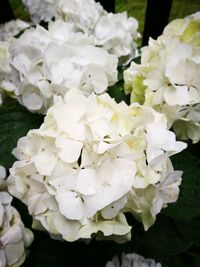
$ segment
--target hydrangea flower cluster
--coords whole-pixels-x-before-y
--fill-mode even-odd
[[[29,247],[33,240],[33,236],[32,232],[28,229],[24,227],[24,225],[21,220],[20,216],[18,212],[11,204],[12,198],[7,192],[1,190],[5,190],[6,181],[2,181],[5,177],[6,173],[4,168],[0,165],[0,267],[17,267],[22,265],[26,257],[27,252],[27,248]]]
[[[18,34],[22,31],[29,27],[30,27],[30,23],[23,21],[19,19],[15,19],[17,20],[12,20],[4,24],[1,24],[0,27],[0,41],[7,41]]]
[[[56,11],[56,6],[57,0],[42,0],[44,1],[38,0],[22,0],[25,5],[28,9],[31,19],[35,24],[39,24],[42,21],[48,22],[49,21],[53,18],[55,17]]]
[[[115,14],[111,13],[108,13],[100,18],[97,23],[95,27],[92,35],[94,35],[94,41],[95,45],[102,47],[106,50],[111,54],[116,55],[119,59],[119,65],[127,64],[135,57],[135,53],[137,49],[137,46],[135,41],[139,36],[137,31],[138,27],[138,23],[134,17],[127,18],[127,12],[122,12],[124,13],[119,13]]]
[[[174,171],[169,157],[179,152],[187,146],[183,143],[175,141],[175,134],[167,129],[166,118],[150,108],[135,104],[128,106],[123,102],[117,104],[107,93],[99,96],[93,94],[86,98],[80,91],[70,90],[63,99],[57,99],[57,103],[49,109],[43,123],[38,130],[30,130],[26,137],[19,139],[17,147],[13,151],[14,156],[18,159],[10,170],[8,181],[9,192],[24,202],[28,207],[29,212],[34,218],[34,227],[46,229],[53,236],[62,238],[68,241],[74,241],[81,238],[90,239],[93,234],[97,234],[97,237],[117,238],[119,242],[129,239],[131,228],[126,221],[125,212],[130,212],[143,222],[146,229],[154,223],[156,216],[167,203],[173,202],[177,199],[182,172]]]
[[[62,21],[58,20],[49,24],[49,29],[47,30],[40,26],[26,30],[20,37],[12,41],[9,49],[11,60],[11,71],[4,78],[2,87],[6,90],[13,88],[16,96],[21,104],[31,111],[35,112],[46,113],[47,109],[53,104],[54,95],[59,95],[63,96],[70,88],[77,88],[81,90],[87,95],[93,92],[100,94],[106,91],[108,86],[113,85],[117,80],[117,57],[111,55],[103,49],[93,46],[92,39],[81,33],[75,33],[73,25]]]
[[[12,81],[11,83],[9,78],[11,73],[12,66],[11,65],[11,55],[9,49],[10,44],[15,35],[16,35],[21,31],[29,27],[31,25],[30,24],[21,20],[17,19],[18,20],[13,20],[4,24],[0,24],[0,106],[3,102],[4,98],[8,95],[11,97],[15,97],[15,92],[14,94],[15,86]]]
[[[10,42],[8,41],[0,41],[0,105],[2,104],[5,97],[5,96],[10,95],[8,96],[14,97],[15,95],[14,93],[15,87],[13,83],[9,81],[9,79],[11,71],[11,65],[10,67],[11,61],[11,56],[9,50]]]
[[[146,259],[142,256],[135,253],[131,253],[133,254],[122,254],[121,258],[121,262],[117,256],[113,257],[112,261],[107,262],[106,267],[161,267],[163,266],[159,263],[157,263],[152,259]]]
[[[139,35],[137,31],[138,27],[138,21],[134,18],[127,18],[127,12],[116,14],[106,12],[101,5],[93,0],[54,0],[56,1],[48,0],[23,0],[29,11],[32,19],[36,24],[43,20],[45,21],[49,21],[53,18],[68,22],[73,24],[76,31],[85,33],[86,34],[94,39],[94,44],[105,49],[110,53],[116,55],[119,59],[119,64],[124,64],[131,60],[135,56],[136,48],[136,44],[135,42]]]
[[[200,12],[197,13],[183,19],[179,19],[172,22],[166,27],[163,33],[156,41],[152,39],[149,42],[149,46],[142,48],[141,65],[132,63],[130,68],[124,72],[125,83],[125,91],[131,94],[131,102],[138,102],[153,107],[157,110],[166,114],[168,118],[169,126],[173,125],[173,127],[178,137],[182,139],[190,139],[195,143],[200,140],[200,52]]]
[[[61,19],[65,21],[70,22],[74,24],[76,29],[87,34],[90,34],[101,17],[107,13],[103,8],[100,3],[98,3],[93,0],[71,0],[73,1],[65,0],[57,0],[57,3],[55,3],[57,9],[55,15],[56,19]]]

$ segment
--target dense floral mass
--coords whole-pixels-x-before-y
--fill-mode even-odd
[[[109,13],[98,3],[93,0],[22,0],[30,13],[32,24],[18,20],[0,26],[0,106],[7,97],[17,98],[0,107],[1,126],[0,137],[1,147],[5,154],[11,151],[17,160],[13,163],[11,155],[0,155],[0,159],[9,169],[9,176],[6,180],[6,169],[0,165],[0,267],[18,267],[23,264],[33,239],[33,233],[23,225],[19,212],[10,204],[14,196],[25,204],[33,220],[32,227],[49,233],[52,238],[71,242],[79,240],[88,242],[92,239],[103,240],[113,240],[119,243],[130,241],[132,232],[134,245],[134,233],[140,225],[135,219],[142,223],[145,231],[155,223],[157,215],[170,204],[177,201],[183,172],[173,167],[171,157],[185,149],[188,145],[175,139],[191,139],[194,144],[200,140],[200,12],[185,18],[172,21],[157,40],[150,39],[149,46],[142,48],[141,64],[132,63],[127,67],[137,54],[138,23],[136,19],[128,17],[126,12],[117,14]],[[120,259],[116,256],[108,262],[105,267],[161,267],[161,264],[134,253],[122,255]],[[141,228],[135,240],[140,239],[139,248],[147,248],[144,255],[150,255],[145,237],[145,232]],[[164,213],[159,216],[158,226],[164,217],[170,224],[165,223],[168,233],[173,221],[176,225],[181,220],[178,216],[174,219]],[[121,86],[120,73],[121,66],[124,70],[125,87]],[[131,105],[126,104],[122,99],[128,102],[123,90],[131,96]],[[194,184],[188,179],[190,190],[194,196]],[[196,158],[191,151],[190,160]],[[152,235],[148,231],[147,240]],[[185,226],[179,229],[180,235]],[[28,111],[45,115],[32,114]],[[30,262],[35,257],[32,253]],[[44,233],[44,239],[49,237]],[[192,212],[188,216],[194,217]],[[26,107],[21,109],[20,104]],[[17,139],[27,133],[23,138]]]
[[[0,41],[7,41],[13,37],[14,37],[22,31],[29,27],[30,27],[30,23],[23,21],[19,19],[15,19],[17,20],[12,20],[4,24],[0,25]]]
[[[11,83],[9,82],[9,78],[11,70],[10,64],[11,62],[11,56],[9,52],[9,42],[7,41],[0,41],[0,105],[2,104],[5,96],[8,95],[14,95],[14,90],[15,86]]]
[[[133,254],[122,254],[121,258],[121,262],[117,256],[113,257],[112,261],[107,262],[106,267],[161,267],[163,266],[159,263],[157,263],[152,259],[146,259],[143,257],[135,253],[131,253]]]
[[[106,91],[108,86],[113,85],[117,80],[117,57],[111,55],[103,49],[93,46],[91,38],[81,33],[75,33],[73,25],[58,20],[49,24],[49,31],[40,26],[26,30],[19,38],[13,39],[9,47],[9,52],[7,47],[3,47],[5,51],[2,55],[2,61],[7,62],[7,65],[3,65],[6,69],[2,79],[1,86],[4,90],[8,91],[12,89],[21,104],[31,111],[35,112],[46,113],[47,110],[53,103],[54,96],[59,95],[63,96],[71,88],[78,88],[88,95],[93,92],[100,94]],[[3,42],[1,46],[6,46]]]
[[[125,91],[131,94],[131,101],[147,105],[153,107],[157,110],[166,114],[168,118],[169,127],[172,125],[178,137],[182,139],[190,139],[195,143],[200,140],[200,56],[200,12],[199,12],[183,19],[179,19],[171,22],[165,29],[162,35],[156,40],[150,39],[149,46],[142,48],[141,61],[141,65],[132,63],[130,68],[126,70],[124,74],[125,82]]]
[[[135,18],[127,18],[127,14],[125,11],[124,13],[112,14],[114,13],[109,13],[101,17],[96,24],[92,36],[94,35],[94,41],[95,45],[102,47],[106,50],[111,54],[116,55],[119,59],[119,65],[127,64],[129,62],[134,58],[137,49],[135,40],[139,37],[138,31],[137,33],[138,24]]]
[[[12,198],[6,191],[6,183],[5,179],[6,173],[5,169],[0,165],[0,267],[17,267],[22,265],[26,257],[27,252],[27,248],[29,247],[33,240],[33,236],[32,232],[28,229],[24,227],[24,225],[21,220],[20,216],[18,212],[11,204]]]
[[[138,21],[134,18],[128,18],[126,12],[114,14],[106,12],[101,5],[93,0],[54,0],[56,1],[48,0],[23,0],[29,11],[32,19],[35,23],[39,23],[41,21],[49,21],[53,18],[71,23],[74,25],[75,31],[82,32],[94,39],[94,44],[105,49],[110,53],[117,56],[119,59],[119,64],[124,64],[131,60],[135,56],[136,48],[136,40],[139,36],[138,31]]]
[[[15,97],[15,85],[10,80],[10,76],[12,72],[12,66],[11,55],[9,50],[10,44],[15,36],[27,28],[30,27],[30,24],[24,21],[17,19],[16,19],[0,25],[0,105],[2,104],[4,99],[6,96]]]
[[[46,118],[40,129],[29,131],[28,135],[20,139],[13,153],[18,160],[10,170],[10,176],[8,180],[10,193],[23,201],[28,207],[29,212],[35,219],[34,226],[42,228],[39,224],[53,235],[57,236],[61,235],[64,240],[72,241],[82,238],[90,239],[93,233],[101,232],[107,237],[121,236],[122,241],[130,238],[130,228],[123,213],[129,211],[143,222],[146,229],[154,223],[156,216],[167,203],[173,202],[177,199],[182,172],[173,170],[169,157],[185,148],[185,143],[175,141],[175,135],[167,129],[166,118],[152,109],[135,104],[128,106],[123,102],[118,104],[106,94],[100,96],[92,95],[87,98],[79,91],[71,90],[66,94],[65,99],[57,99],[57,103],[48,110]]]

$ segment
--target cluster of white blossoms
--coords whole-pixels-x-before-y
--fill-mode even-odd
[[[30,24],[21,20],[17,19],[18,20],[13,20],[4,24],[0,24],[0,105],[2,104],[4,99],[7,95],[11,97],[15,97],[14,89],[15,89],[13,82],[10,82],[9,79],[11,72],[11,55],[9,49],[9,47],[13,37],[19,33],[21,31],[30,26]]]
[[[31,19],[35,24],[39,24],[42,21],[48,22],[49,21],[55,17],[56,11],[56,4],[58,0],[22,0],[25,5],[28,9]]]
[[[107,93],[100,96],[93,94],[88,97],[84,96],[81,91],[70,90],[63,99],[57,99],[57,103],[49,109],[43,123],[39,129],[29,131],[26,137],[19,139],[17,146],[13,151],[14,156],[18,159],[10,170],[8,181],[9,192],[27,205],[29,212],[34,218],[33,227],[46,229],[52,236],[70,241],[81,239],[90,239],[93,234],[101,233],[100,237],[117,238],[119,242],[130,239],[131,228],[126,221],[125,212],[130,212],[144,223],[145,230],[154,223],[156,216],[167,203],[177,201],[182,172],[174,171],[169,157],[181,151],[187,146],[183,143],[175,141],[175,134],[167,129],[167,124],[165,116],[158,113],[152,109],[135,104],[128,106],[123,102],[117,104]]]
[[[133,254],[122,254],[121,257],[121,262],[117,256],[113,257],[112,261],[107,262],[106,267],[161,267],[163,266],[159,263],[157,263],[152,259],[146,259],[142,256],[135,253],[131,253]]]
[[[0,267],[17,267],[22,265],[26,257],[27,249],[31,244],[33,240],[33,234],[29,229],[25,228],[20,216],[17,210],[11,205],[12,197],[8,193],[4,191],[5,189],[6,181],[2,181],[5,179],[6,175],[5,169],[0,165]]]
[[[94,46],[91,38],[79,32],[75,32],[72,24],[58,20],[55,22],[50,22],[48,30],[38,25],[25,31],[19,38],[12,40],[9,49],[8,58],[11,62],[7,65],[10,70],[9,75],[4,76],[1,87],[5,90],[13,90],[19,102],[32,112],[46,113],[47,109],[53,104],[54,96],[58,95],[63,96],[70,89],[77,88],[84,92],[85,95],[89,95],[93,92],[100,94],[105,92],[109,86],[113,85],[117,80],[117,66],[118,60],[116,56],[111,55],[102,48]]]
[[[56,19],[61,19],[65,21],[70,22],[74,24],[76,29],[83,32],[87,34],[89,34],[92,32],[100,18],[107,13],[103,8],[100,3],[95,2],[95,0],[57,0],[57,3],[54,4],[57,6],[57,11],[55,15]]]
[[[111,13],[108,13],[100,18],[95,27],[93,32],[94,40],[95,45],[102,47],[106,50],[111,54],[116,55],[119,59],[119,65],[127,64],[129,62],[134,58],[137,47],[135,40],[140,36],[137,31],[138,27],[138,23],[136,19],[132,17],[127,18],[127,12],[122,12],[124,13],[119,13],[115,14]]]
[[[127,18],[127,12],[115,14],[106,12],[101,5],[93,0],[54,0],[56,1],[48,0],[23,0],[29,11],[32,19],[36,24],[43,20],[45,21],[49,21],[53,18],[68,22],[73,24],[76,31],[84,33],[94,39],[94,45],[105,48],[110,53],[116,55],[119,59],[119,64],[124,64],[130,61],[135,56],[136,48],[136,40],[139,36],[138,31],[138,21],[134,18]]]
[[[15,87],[12,82],[9,81],[9,79],[11,71],[11,65],[10,67],[11,60],[11,56],[9,50],[10,42],[8,41],[0,41],[0,105],[2,104],[4,99],[7,95],[12,97],[15,95],[14,92]]]
[[[142,49],[141,60],[141,64],[132,63],[130,68],[124,72],[125,83],[125,91],[131,94],[131,102],[136,102],[153,107],[157,110],[166,114],[168,118],[169,127],[173,125],[173,127],[178,137],[182,139],[190,139],[195,143],[200,140],[200,12],[196,13],[183,19],[173,20],[165,29],[162,35],[156,41],[151,39],[148,46]]]
[[[22,31],[29,27],[30,27],[30,23],[23,21],[19,19],[15,19],[17,20],[12,20],[4,24],[0,24],[0,41],[7,41],[18,34]]]

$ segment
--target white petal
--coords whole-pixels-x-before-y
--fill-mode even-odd
[[[115,202],[112,203],[108,206],[104,208],[101,212],[102,216],[106,219],[111,219],[117,216],[121,209],[124,208],[125,205],[127,201],[127,196],[124,196],[124,197]]]
[[[5,247],[4,252],[7,260],[7,264],[10,265],[11,265],[18,262],[21,256],[23,255],[24,251],[24,246],[23,241],[21,241],[16,243],[10,244],[9,244]]]
[[[169,90],[165,90],[164,95],[165,101],[166,99],[167,104],[172,105],[183,105],[190,104],[190,94],[188,90],[188,86],[186,85],[184,86],[180,86],[172,87],[172,86],[167,89]]]
[[[56,145],[60,150],[58,154],[58,155],[61,159],[62,160],[67,163],[72,163],[78,161],[78,160],[80,156],[81,150],[83,146],[83,145],[81,142],[73,140],[71,140],[66,137],[62,135],[61,135],[57,137],[56,141]]]
[[[4,167],[0,165],[0,180],[3,179],[7,178],[6,177],[6,171]]]
[[[6,260],[4,252],[1,248],[0,250],[0,267],[6,267]]]
[[[33,233],[32,231],[27,228],[26,227],[23,231],[23,240],[25,248],[29,247],[33,241],[34,238]]]
[[[25,93],[24,92],[22,96],[23,102],[23,104],[29,109],[35,111],[33,110],[37,110],[41,109],[43,105],[43,101],[40,95],[36,92],[32,92],[32,93],[27,90],[29,90],[27,87]]]
[[[85,204],[87,208],[89,217],[94,215],[97,211],[122,198],[125,194],[129,192],[133,184],[136,171],[136,165],[131,161],[119,159],[114,160],[109,160],[104,163],[101,167],[98,174],[102,184],[101,190],[93,196],[85,196],[84,198]]]
[[[0,203],[4,204],[8,204],[11,203],[12,199],[13,199],[11,195],[9,193],[5,192],[0,192]]]
[[[67,219],[74,220],[81,220],[84,214],[84,206],[81,198],[76,192],[70,191],[68,192],[58,192],[55,196],[56,199],[58,203],[61,214],[65,216]]]
[[[57,162],[57,158],[55,154],[47,151],[42,151],[32,158],[33,161],[38,171],[41,175],[50,175],[52,172]]]
[[[43,195],[44,193],[40,194],[36,194],[29,198],[27,202],[29,213],[32,215],[37,215],[45,212],[48,208],[47,204],[46,203],[43,198]]]
[[[22,241],[22,232],[20,227],[16,225],[15,225],[12,227],[2,236],[1,241],[4,246],[6,246],[10,243],[16,243],[20,241],[21,239]]]
[[[99,188],[98,178],[96,173],[95,170],[91,169],[83,169],[79,171],[79,173],[77,181],[77,189],[81,194],[86,195],[92,195],[96,193]]]
[[[59,214],[55,214],[53,221],[55,226],[55,227],[59,233],[61,233],[64,239],[71,242],[71,241],[75,241],[75,240],[79,239],[79,231],[81,224],[77,221],[71,221],[64,218],[65,217]]]

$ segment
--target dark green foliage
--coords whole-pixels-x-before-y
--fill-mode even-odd
[[[43,121],[43,116],[37,114],[33,114],[29,112],[23,107],[15,100],[10,100],[4,103],[0,108],[0,148],[1,146],[0,155],[0,164],[7,168],[11,167],[15,159],[11,154],[12,150],[16,147],[17,142],[20,137],[25,136],[30,129],[37,128],[40,126]]]

